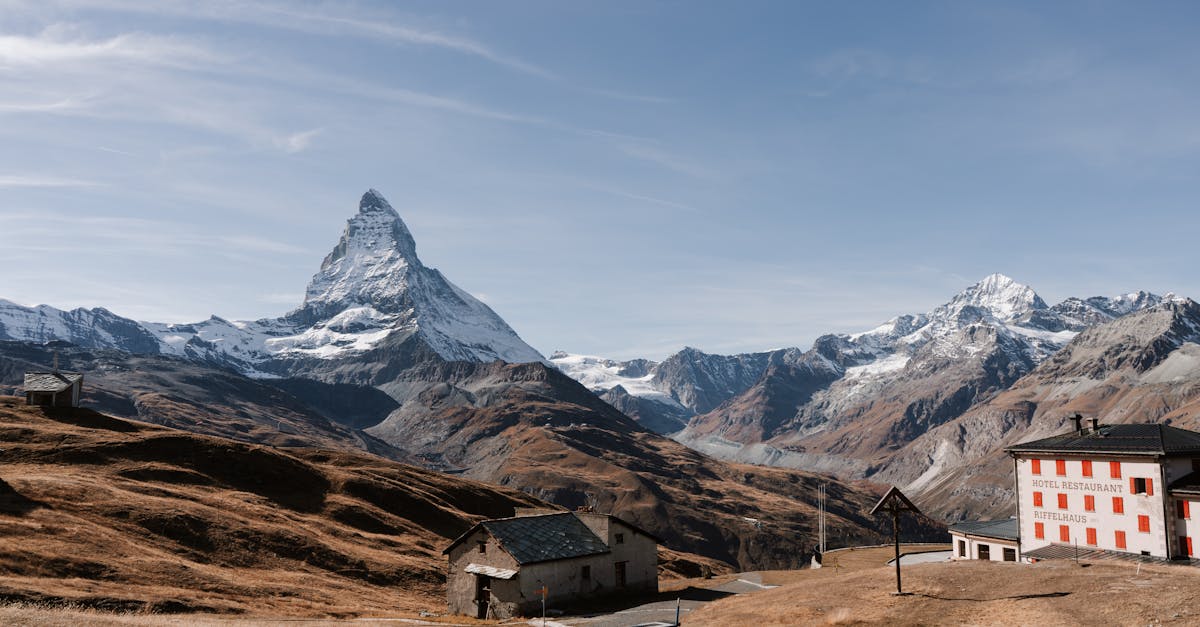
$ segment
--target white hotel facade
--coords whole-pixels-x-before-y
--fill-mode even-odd
[[[1158,424],[1098,425],[1095,420],[1086,428],[1077,415],[1073,432],[1020,444],[1006,449],[1014,461],[1020,560],[1069,557],[1078,551],[1101,552],[1168,559],[1195,557],[1200,547],[1200,450],[1200,433]]]

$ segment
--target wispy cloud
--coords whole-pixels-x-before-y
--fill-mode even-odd
[[[42,175],[0,175],[0,189],[7,188],[74,188],[97,187],[105,184],[88,180]]]

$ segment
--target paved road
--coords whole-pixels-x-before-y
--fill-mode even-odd
[[[547,622],[547,627],[564,626],[608,627],[631,627],[639,625],[674,625],[677,600],[669,600],[650,603],[609,614],[581,617],[570,617],[558,618]],[[700,589],[692,588],[680,592],[679,613],[682,617],[714,600],[732,595],[751,593],[774,587],[763,585],[760,573],[751,572],[738,574],[736,579],[710,589]],[[530,625],[541,625],[541,619],[530,621]]]

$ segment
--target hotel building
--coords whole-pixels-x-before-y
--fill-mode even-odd
[[[1005,449],[1013,457],[1017,503],[1017,517],[1021,559],[1067,557],[1080,551],[1147,556],[1163,559],[1195,557],[1200,539],[1200,443],[1200,433],[1159,424],[1099,425],[1094,418],[1089,429],[1077,415],[1073,431],[1065,434],[1023,443]]]

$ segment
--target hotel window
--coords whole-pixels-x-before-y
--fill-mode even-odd
[[[1176,501],[1177,507],[1177,517],[1184,519],[1188,519],[1190,516],[1190,509],[1189,502],[1185,500]]]
[[[1144,494],[1148,496],[1153,496],[1153,483],[1152,479],[1146,478],[1131,478],[1130,485],[1131,492],[1134,494]]]
[[[1118,549],[1126,549],[1126,535],[1124,531],[1119,530],[1114,532],[1115,538],[1115,544]]]
[[[1084,507],[1085,511],[1094,512],[1095,510],[1095,499],[1094,495],[1084,495]]]
[[[1058,509],[1068,509],[1068,496],[1062,492],[1057,495]]]
[[[1121,466],[1120,462],[1116,461],[1112,461],[1110,464],[1110,478],[1122,478],[1121,470]]]
[[[1091,546],[1097,546],[1097,532],[1095,528],[1086,528],[1086,543]]]
[[[1083,477],[1093,477],[1092,461],[1088,460],[1083,460],[1081,463]]]
[[[1061,459],[1055,461],[1056,471],[1057,476],[1066,476],[1066,461]]]
[[[1039,491],[1034,491],[1033,494],[1033,505],[1036,507],[1043,507],[1043,494]]]
[[[1044,539],[1045,535],[1044,528],[1044,523],[1040,522],[1034,522],[1034,534],[1036,539]]]
[[[1150,520],[1148,515],[1138,515],[1137,519],[1138,521],[1138,532],[1150,533]]]
[[[1124,510],[1123,497],[1112,497],[1112,510],[1114,514],[1123,514]]]
[[[1060,541],[1068,543],[1070,542],[1070,531],[1069,526],[1065,525],[1059,525]]]
[[[1031,470],[1032,474],[1037,475],[1041,475],[1041,460],[1037,459],[1033,459],[1031,462]]]

